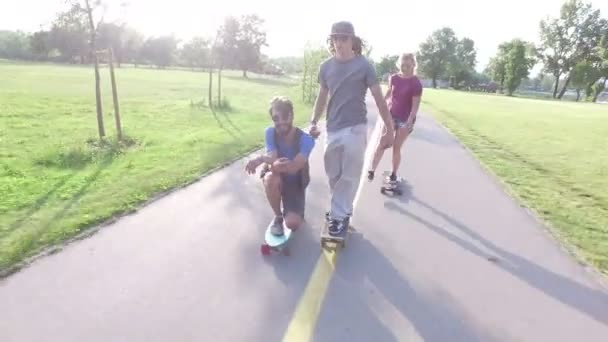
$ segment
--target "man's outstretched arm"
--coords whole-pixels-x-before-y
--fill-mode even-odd
[[[370,89],[379,110],[379,113],[384,123],[387,128],[387,135],[393,135],[394,133],[393,120],[392,120],[384,97],[379,83],[375,83],[377,84],[371,86]]]
[[[291,174],[295,174],[302,169],[305,165],[308,159],[306,156],[300,153],[292,160],[284,159],[280,159],[275,162],[272,167],[272,170],[275,172]]]
[[[329,91],[322,83],[319,87],[319,91],[315,103],[312,117],[311,118],[311,123],[315,125],[317,124],[323,113],[327,103],[328,95]]]
[[[273,164],[273,170],[283,173],[294,174],[301,170],[305,166],[308,161],[311,152],[314,147],[315,143],[314,139],[307,135],[303,136],[300,142],[300,153],[297,154],[293,160],[284,159],[280,159]]]

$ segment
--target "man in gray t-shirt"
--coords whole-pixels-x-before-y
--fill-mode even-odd
[[[335,132],[341,129],[362,124],[367,123],[367,110],[365,102],[365,96],[369,88],[378,83],[374,67],[364,56],[356,55],[353,58],[343,61],[334,57],[326,60],[321,64],[319,72],[319,82],[322,87],[329,90],[329,100],[327,106],[327,130],[330,132]]]
[[[367,113],[365,98],[368,89],[370,89],[386,128],[382,140],[383,145],[388,147],[392,145],[394,130],[392,121],[378,81],[374,67],[362,54],[362,40],[355,35],[353,25],[348,22],[337,22],[332,27],[329,42],[333,56],[322,63],[319,70],[319,92],[315,105],[310,131],[314,138],[320,134],[316,125],[327,103],[327,136],[324,155],[325,170],[329,181],[331,196],[331,205],[328,214],[328,230],[331,235],[342,235],[349,226],[349,219],[353,212],[353,204],[362,173],[367,142]]]

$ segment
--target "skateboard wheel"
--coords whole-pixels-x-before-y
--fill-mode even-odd
[[[264,244],[265,245],[261,245],[261,251],[262,255],[269,255],[270,253],[270,248],[269,246]]]

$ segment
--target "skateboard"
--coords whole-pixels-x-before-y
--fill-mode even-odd
[[[287,256],[289,254],[289,250],[287,244],[291,237],[293,231],[290,229],[283,223],[284,234],[281,236],[276,236],[271,233],[271,225],[268,225],[265,232],[265,243],[261,245],[261,251],[262,255],[270,255],[273,250]]]
[[[329,234],[328,228],[328,224],[327,213],[324,221],[323,228],[321,231],[320,240],[321,248],[325,248],[328,247],[328,243],[333,243],[337,247],[345,248],[346,235],[350,232],[356,231],[350,224],[348,229],[341,234],[336,236]]]
[[[395,195],[402,195],[403,192],[400,186],[401,182],[402,184],[402,179],[399,179],[395,181],[391,181],[388,179],[388,175],[385,175],[387,176],[383,179],[383,183],[380,189],[381,194],[385,194],[388,192],[392,193]]]

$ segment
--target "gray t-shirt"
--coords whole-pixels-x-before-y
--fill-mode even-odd
[[[327,131],[336,131],[340,129],[353,126],[367,122],[367,112],[365,100],[367,89],[378,82],[374,66],[363,56],[357,56],[347,61],[340,61],[333,57],[326,60],[321,64],[319,71],[319,83],[323,86],[329,89],[329,95],[327,113]]]

